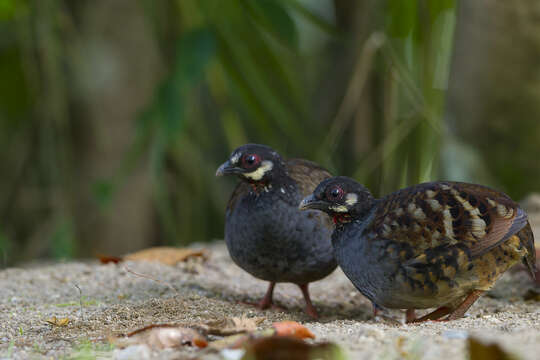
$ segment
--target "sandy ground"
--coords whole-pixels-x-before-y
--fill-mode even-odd
[[[358,293],[339,270],[326,279],[311,286],[313,300],[321,315],[320,321],[313,321],[304,314],[300,291],[292,284],[279,284],[276,288],[275,299],[286,311],[271,310],[259,311],[240,302],[255,301],[264,295],[266,284],[250,276],[232,263],[222,242],[206,245],[209,255],[207,262],[191,261],[173,267],[154,263],[132,262],[102,265],[95,261],[47,265],[22,269],[12,268],[0,272],[0,358],[26,359],[31,358],[142,358],[147,355],[161,359],[189,358],[195,356],[194,351],[189,349],[146,352],[140,353],[112,348],[107,341],[108,335],[121,334],[153,323],[198,323],[221,318],[246,315],[266,318],[260,327],[266,327],[279,320],[294,320],[302,323],[314,332],[319,342],[330,341],[341,344],[351,359],[399,359],[404,350],[409,359],[463,359],[467,358],[466,337],[471,336],[499,343],[506,349],[524,359],[537,359],[540,352],[540,302],[524,300],[523,295],[534,286],[524,271],[519,271],[506,274],[488,296],[481,298],[472,308],[466,318],[448,323],[427,323],[416,325],[400,325],[373,319],[369,302]],[[53,316],[71,319],[67,326],[52,326],[45,321]],[[165,284],[136,276],[126,270],[124,266],[135,272],[146,274],[172,285],[174,290]],[[388,314],[398,319],[403,319],[404,313],[397,311]],[[82,315],[79,291],[76,285],[82,290]]]

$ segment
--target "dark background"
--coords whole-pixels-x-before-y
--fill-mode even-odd
[[[92,257],[99,254],[117,255],[152,245],[180,245],[222,237],[224,208],[235,180],[214,178],[215,169],[235,147],[247,142],[267,143],[286,157],[305,157],[319,162],[337,174],[354,176],[379,196],[410,184],[442,178],[483,183],[508,192],[516,201],[540,188],[540,8],[537,0],[498,1],[350,0],[0,0],[0,267],[38,258]]]

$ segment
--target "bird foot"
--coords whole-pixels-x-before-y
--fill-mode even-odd
[[[315,319],[319,319],[319,317],[318,313],[316,309],[312,304],[306,306],[305,311],[311,318]]]

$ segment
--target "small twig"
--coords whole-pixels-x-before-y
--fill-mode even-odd
[[[148,275],[144,274],[138,273],[128,268],[127,265],[124,265],[124,270],[127,272],[139,277],[145,278],[151,280],[168,287],[177,295],[179,295],[178,291],[169,283],[152,277]]]
[[[73,285],[79,290],[80,312],[80,315],[83,322],[84,322],[83,304],[82,295],[82,291],[80,287],[76,284]]]

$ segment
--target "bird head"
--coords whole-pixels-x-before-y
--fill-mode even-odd
[[[276,174],[284,171],[284,166],[283,161],[279,154],[271,148],[267,146],[258,144],[246,144],[235,149],[230,156],[228,160],[219,167],[216,172],[216,176],[231,175],[236,175],[241,179],[250,183],[267,182]]]
[[[373,206],[376,200],[366,188],[354,180],[347,177],[339,176],[326,179],[317,186],[313,193],[302,200],[299,206],[300,210],[314,209],[322,211],[328,214],[334,218],[334,222],[343,222],[352,219],[362,218],[367,215],[369,211]]]

